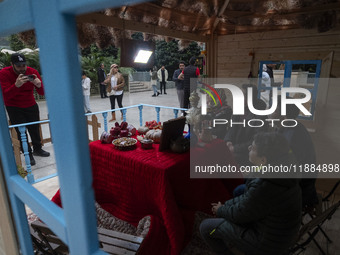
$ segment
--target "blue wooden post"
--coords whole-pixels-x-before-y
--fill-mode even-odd
[[[45,92],[48,106],[56,158],[57,163],[64,210],[55,205],[18,175],[9,134],[6,116],[3,105],[2,95],[0,90],[0,154],[14,218],[20,245],[20,253],[27,255],[33,255],[33,249],[24,204],[26,204],[69,246],[70,254],[95,255],[106,254],[99,250],[97,232],[91,169],[89,154],[86,118],[85,118],[82,107],[81,76],[78,54],[76,23],[75,16],[104,9],[141,2],[140,0],[43,0],[26,1],[22,0],[13,0],[9,1],[0,1],[0,35],[3,36],[29,30],[34,28],[40,50],[40,60],[42,71],[44,75]]]
[[[160,107],[155,107],[155,108],[157,115],[157,122],[160,122]]]
[[[63,205],[66,225],[66,243],[69,247],[70,254],[78,254],[87,255],[104,253],[99,250],[94,202],[94,194],[92,186],[92,175],[89,152],[86,117],[84,115],[81,82],[81,72],[79,63],[76,21],[75,15],[68,12],[58,12],[63,8],[65,1],[56,1],[36,0],[31,2],[37,39],[40,50],[40,62],[44,75],[45,93],[50,116],[51,130],[54,137],[54,146],[57,165],[63,171],[58,171],[60,186],[60,192]],[[89,1],[81,1],[86,5]],[[62,98],[56,95],[63,95]],[[53,44],[53,50],[50,49]]]
[[[103,112],[102,114],[104,119],[104,129],[107,133],[108,129],[107,116],[109,114],[107,112]]]
[[[10,134],[8,128],[8,123],[5,110],[2,93],[2,90],[0,89],[0,149],[0,153],[4,174],[6,181],[8,189],[8,194],[11,201],[11,207],[15,221],[16,228],[21,250],[24,255],[33,255],[32,241],[31,241],[29,228],[27,222],[27,218],[25,210],[25,206],[23,202],[16,196],[12,189],[12,178],[18,175],[16,164],[12,147],[12,142],[10,138]]]
[[[290,61],[285,61],[285,65],[284,78],[283,87],[290,87],[291,78],[292,68],[292,62]]]
[[[22,146],[24,153],[26,165],[26,170],[28,174],[27,175],[27,181],[30,183],[34,183],[34,177],[32,174],[32,172],[31,167],[29,154],[28,149],[28,140],[26,134],[26,127],[24,126],[20,126],[22,127],[18,127],[21,136]]]
[[[126,121],[126,117],[127,109],[123,109],[122,111],[123,117],[123,121]]]
[[[176,109],[173,110],[174,114],[174,117],[177,118],[178,116],[178,110]]]
[[[140,126],[143,126],[143,115],[142,111],[143,109],[143,105],[139,105],[138,107],[139,111],[140,122]]]

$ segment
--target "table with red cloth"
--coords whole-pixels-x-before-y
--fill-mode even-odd
[[[90,151],[93,174],[93,184],[96,200],[103,208],[115,216],[136,226],[141,219],[147,215],[151,215],[151,227],[141,246],[139,253],[149,255],[170,254],[175,255],[179,254],[191,237],[195,211],[202,211],[211,214],[211,203],[219,201],[223,202],[231,198],[232,190],[243,181],[239,179],[190,179],[190,153],[177,154],[169,151],[159,152],[157,143],[153,145],[153,149],[143,150],[138,141],[136,150],[126,151],[116,150],[112,144],[103,144],[99,141],[90,143]],[[204,154],[206,148],[226,151],[226,158],[229,164],[236,164],[224,141],[215,140],[203,148],[194,148],[196,155]],[[54,201],[59,200],[55,196]]]

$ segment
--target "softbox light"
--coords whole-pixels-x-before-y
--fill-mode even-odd
[[[127,67],[132,67],[136,69],[150,69],[153,67],[154,63],[154,56],[155,46],[153,42],[149,42],[129,39],[124,39],[122,40],[121,51],[121,59],[120,66]],[[149,59],[146,61],[147,57]]]

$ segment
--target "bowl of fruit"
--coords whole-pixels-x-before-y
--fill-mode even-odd
[[[131,150],[136,148],[137,140],[133,138],[127,137],[120,137],[122,138],[118,138],[114,140],[113,140],[112,144],[114,145],[116,149],[121,150]]]

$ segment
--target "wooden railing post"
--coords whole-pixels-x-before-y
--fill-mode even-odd
[[[87,120],[88,125],[91,126],[92,126],[93,139],[92,141],[89,137],[89,142],[90,142],[94,141],[99,140],[99,129],[101,126],[101,125],[98,121],[98,117],[97,119],[96,115],[92,115],[91,118],[91,120]]]
[[[100,126],[100,123],[98,123],[98,119],[97,119],[96,115],[92,115],[92,125],[93,139],[94,141],[99,140],[99,130],[98,130]]]
[[[42,131],[41,124],[39,124],[39,132],[41,141],[41,145],[44,146],[44,142],[43,135]]]
[[[11,128],[10,132],[11,134],[12,141],[14,153],[15,159],[17,165],[22,166],[22,163],[20,153],[21,148],[19,139],[18,138],[17,133],[15,129],[16,128]]]

